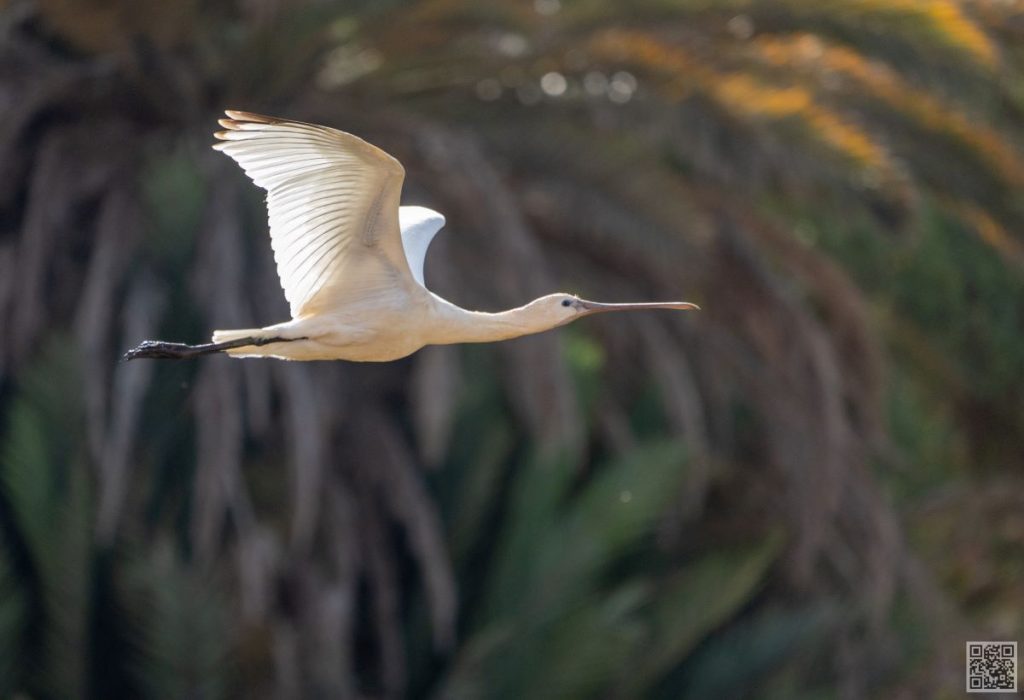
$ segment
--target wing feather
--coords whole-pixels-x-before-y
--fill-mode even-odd
[[[403,246],[410,269],[414,278],[420,285],[425,287],[424,274],[424,267],[426,252],[432,240],[436,234],[445,224],[445,217],[437,212],[422,206],[402,206],[399,210],[399,221]]]
[[[396,275],[412,276],[404,251],[398,223],[398,203],[405,172],[400,163],[388,154],[353,135],[330,128],[228,109],[228,119],[218,120],[225,129],[214,134],[220,141],[212,146],[233,158],[256,185],[266,190],[271,239],[280,280],[294,318],[344,302],[370,287],[396,283]]]

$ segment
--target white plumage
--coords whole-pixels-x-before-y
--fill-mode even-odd
[[[332,128],[229,110],[214,148],[235,159],[257,186],[266,190],[271,243],[285,297],[289,301],[292,320],[264,328],[214,331],[212,344],[194,346],[148,340],[126,354],[126,358],[153,357],[181,358],[222,351],[237,357],[263,356],[297,360],[331,359],[386,361],[403,357],[428,344],[494,341],[543,331],[595,312],[652,308],[697,309],[691,302],[600,304],[562,293],[545,296],[521,307],[498,313],[469,312],[426,290],[423,271],[428,245],[445,223],[443,215],[421,206],[399,206],[405,170],[396,159],[358,137]]]
[[[400,206],[399,211],[399,223],[404,251],[411,272],[414,278],[420,285],[425,287],[423,271],[427,249],[434,237],[445,224],[445,218],[437,212],[423,206]]]
[[[383,274],[387,268],[408,268],[402,248],[392,235],[405,171],[397,160],[355,136],[329,128],[293,122],[282,122],[230,110],[231,119],[220,120],[226,130],[215,134],[222,141],[213,147],[233,158],[256,184],[266,190],[271,239],[280,279],[294,319],[312,313],[317,304],[331,303],[323,295],[342,294],[353,287],[378,281],[374,277]]]

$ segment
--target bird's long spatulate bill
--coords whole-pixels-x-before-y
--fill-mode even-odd
[[[654,302],[632,303],[602,303],[583,300],[579,300],[579,304],[585,314],[599,313],[603,312],[654,309],[699,310],[700,307],[695,304],[688,302]]]

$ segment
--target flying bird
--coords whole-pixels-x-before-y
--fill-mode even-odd
[[[196,345],[148,340],[127,352],[124,358],[188,358],[222,352],[234,357],[269,357],[288,360],[392,361],[406,356],[427,345],[499,341],[545,331],[595,313],[648,309],[698,309],[690,302],[597,303],[566,293],[549,294],[520,307],[496,313],[465,310],[426,289],[422,273],[427,247],[446,221],[441,214],[421,206],[399,206],[405,169],[393,156],[353,135],[332,128],[228,109],[213,147],[235,160],[256,185],[266,190],[271,242],[281,283],[293,320],[262,328],[214,331],[211,343]]]

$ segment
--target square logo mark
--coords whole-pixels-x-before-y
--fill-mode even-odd
[[[1016,692],[1018,671],[1017,642],[994,641],[968,641],[966,645],[966,692],[974,693]]]

